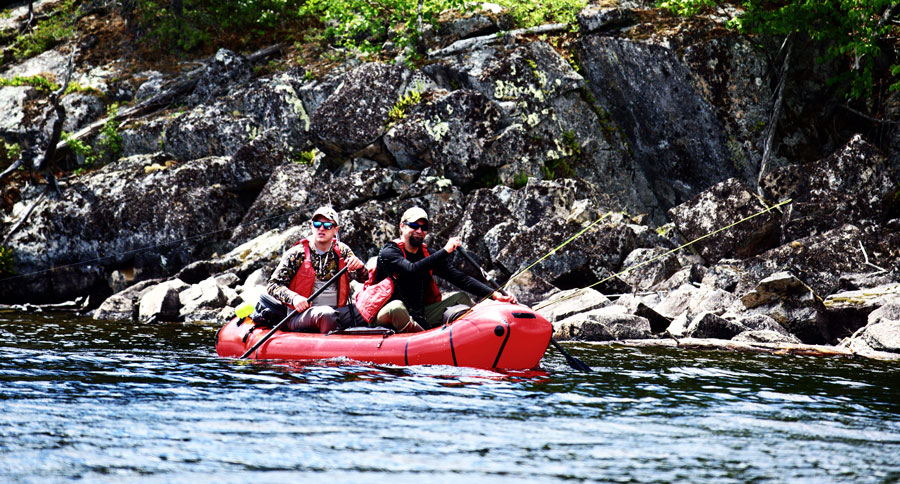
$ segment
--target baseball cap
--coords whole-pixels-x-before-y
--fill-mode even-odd
[[[323,216],[330,220],[334,221],[338,225],[340,225],[338,218],[337,212],[333,208],[329,206],[322,206],[317,209],[314,213],[311,218],[313,220],[318,216]]]
[[[405,211],[401,217],[400,223],[409,222],[414,222],[423,219],[428,220],[428,216],[426,212],[422,208],[418,207],[412,207]]]

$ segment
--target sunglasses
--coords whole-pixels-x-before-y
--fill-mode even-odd
[[[421,229],[421,230],[426,232],[429,230],[429,226],[427,223],[423,224],[422,224],[415,222],[404,222],[404,224],[408,226],[412,229],[414,230]]]
[[[312,222],[314,228],[319,228],[324,226],[325,229],[328,230],[332,228],[337,225],[333,222],[325,222],[317,220],[316,220]]]

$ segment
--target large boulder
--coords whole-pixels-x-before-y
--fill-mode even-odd
[[[626,145],[616,126],[605,111],[591,102],[592,98],[586,95],[584,80],[548,43],[538,41],[510,47],[489,47],[441,59],[423,69],[445,90],[472,89],[494,101],[503,114],[502,128],[488,143],[479,162],[489,173],[496,173],[502,184],[515,185],[529,177],[545,178],[584,178],[595,184],[605,196],[604,204],[614,209],[640,213],[653,210],[657,203],[640,171],[635,169]]]
[[[802,238],[742,261],[737,264],[744,276],[738,283],[734,291],[740,294],[752,289],[755,282],[780,271],[789,271],[795,274],[814,290],[816,294],[827,295],[840,290],[842,282],[855,274],[869,274],[875,269],[865,263],[867,255],[870,263],[891,270],[896,261],[892,254],[900,244],[900,232],[873,226],[859,228],[853,225],[846,225],[826,232]]]
[[[827,325],[827,319],[822,301],[809,287],[796,277],[786,272],[780,272],[760,281],[756,289],[742,296],[741,301],[748,314],[761,314],[770,316],[788,331],[799,338],[803,343],[813,344],[832,343],[833,339]]]
[[[392,161],[381,144],[381,137],[384,135],[391,108],[402,98],[412,74],[408,68],[378,63],[368,63],[353,69],[344,76],[342,83],[314,112],[311,119],[310,135],[315,146],[328,155],[341,159],[357,156],[365,156]]]
[[[180,163],[163,154],[126,158],[73,180],[59,197],[49,197],[34,210],[29,219],[29,223],[11,236],[7,244],[13,248],[15,268],[18,274],[33,274],[1,285],[0,298],[15,301],[59,301],[90,294],[102,299],[112,293],[108,275],[115,269],[134,273],[134,282],[171,275],[193,259],[209,255],[239,221],[244,211],[239,195],[247,186],[272,171],[265,163],[245,165],[228,158],[213,157]],[[24,200],[19,204],[30,205],[34,200]],[[12,227],[4,226],[3,234]]]
[[[775,212],[764,212],[768,207],[755,195],[751,193],[736,178],[730,178],[711,187],[698,195],[691,200],[669,210],[669,215],[679,231],[686,240],[693,241],[722,229],[728,229],[697,241],[691,246],[710,263],[714,263],[725,257],[734,258],[747,258],[761,253],[778,245],[780,233],[779,228],[779,218]],[[753,218],[737,225],[727,228],[732,224],[752,216]]]
[[[673,50],[665,47],[595,34],[589,34],[582,37],[579,47],[579,55],[590,90],[601,106],[609,112],[624,132],[634,152],[635,159],[663,210],[691,199],[707,187],[739,174],[730,160],[724,129],[713,108],[697,88],[690,71]]]
[[[794,240],[822,233],[845,224],[865,225],[882,221],[888,197],[897,191],[897,173],[890,165],[886,157],[875,147],[857,135],[833,155],[819,161],[782,168],[767,175],[762,184],[767,195],[773,199],[793,199],[783,221],[785,240]]]
[[[641,317],[625,313],[619,306],[609,306],[611,307],[598,309],[583,313],[576,314],[554,324],[554,330],[553,337],[560,340],[609,341],[632,339],[647,339],[652,338],[649,321]]]
[[[448,95],[416,107],[413,112],[392,126],[384,136],[384,143],[401,168],[422,168],[429,165],[436,169],[436,173],[445,176],[458,185],[471,182],[482,167],[484,146],[500,128],[501,113],[492,101],[477,91],[459,90]]]
[[[572,289],[556,293],[552,297],[536,306],[536,311],[552,323],[559,322],[572,316],[581,313],[585,313],[593,310],[602,308],[610,304],[610,300],[598,291],[590,288],[584,289]]]

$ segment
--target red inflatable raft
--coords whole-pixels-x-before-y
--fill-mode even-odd
[[[526,370],[536,368],[548,346],[552,333],[552,324],[529,308],[518,305],[489,301],[476,306],[465,316],[447,325],[419,333],[392,334],[315,334],[278,331],[249,357],[258,359],[313,360],[342,357],[379,364],[407,365],[448,365],[490,369]],[[226,357],[240,357],[271,329],[267,328],[253,329],[253,320],[234,318],[217,333],[216,348],[218,355]]]

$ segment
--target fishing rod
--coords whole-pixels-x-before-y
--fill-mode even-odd
[[[784,205],[791,203],[793,199],[787,199],[728,225],[699,237],[646,261],[636,264],[583,288],[579,291],[560,299],[546,302],[533,309],[538,310],[551,304],[555,304],[581,295],[586,290],[610,280],[614,278],[656,261],[694,244],[695,243],[732,228],[737,225],[773,210]]]
[[[241,356],[240,359],[246,358],[260,347],[265,342],[290,319],[295,316],[299,312],[294,308],[283,320],[278,323],[265,335]],[[346,266],[341,269],[331,278],[326,282],[317,290],[310,295],[307,299],[307,301],[311,301],[317,297],[330,285],[337,280],[348,270],[348,266]]]

